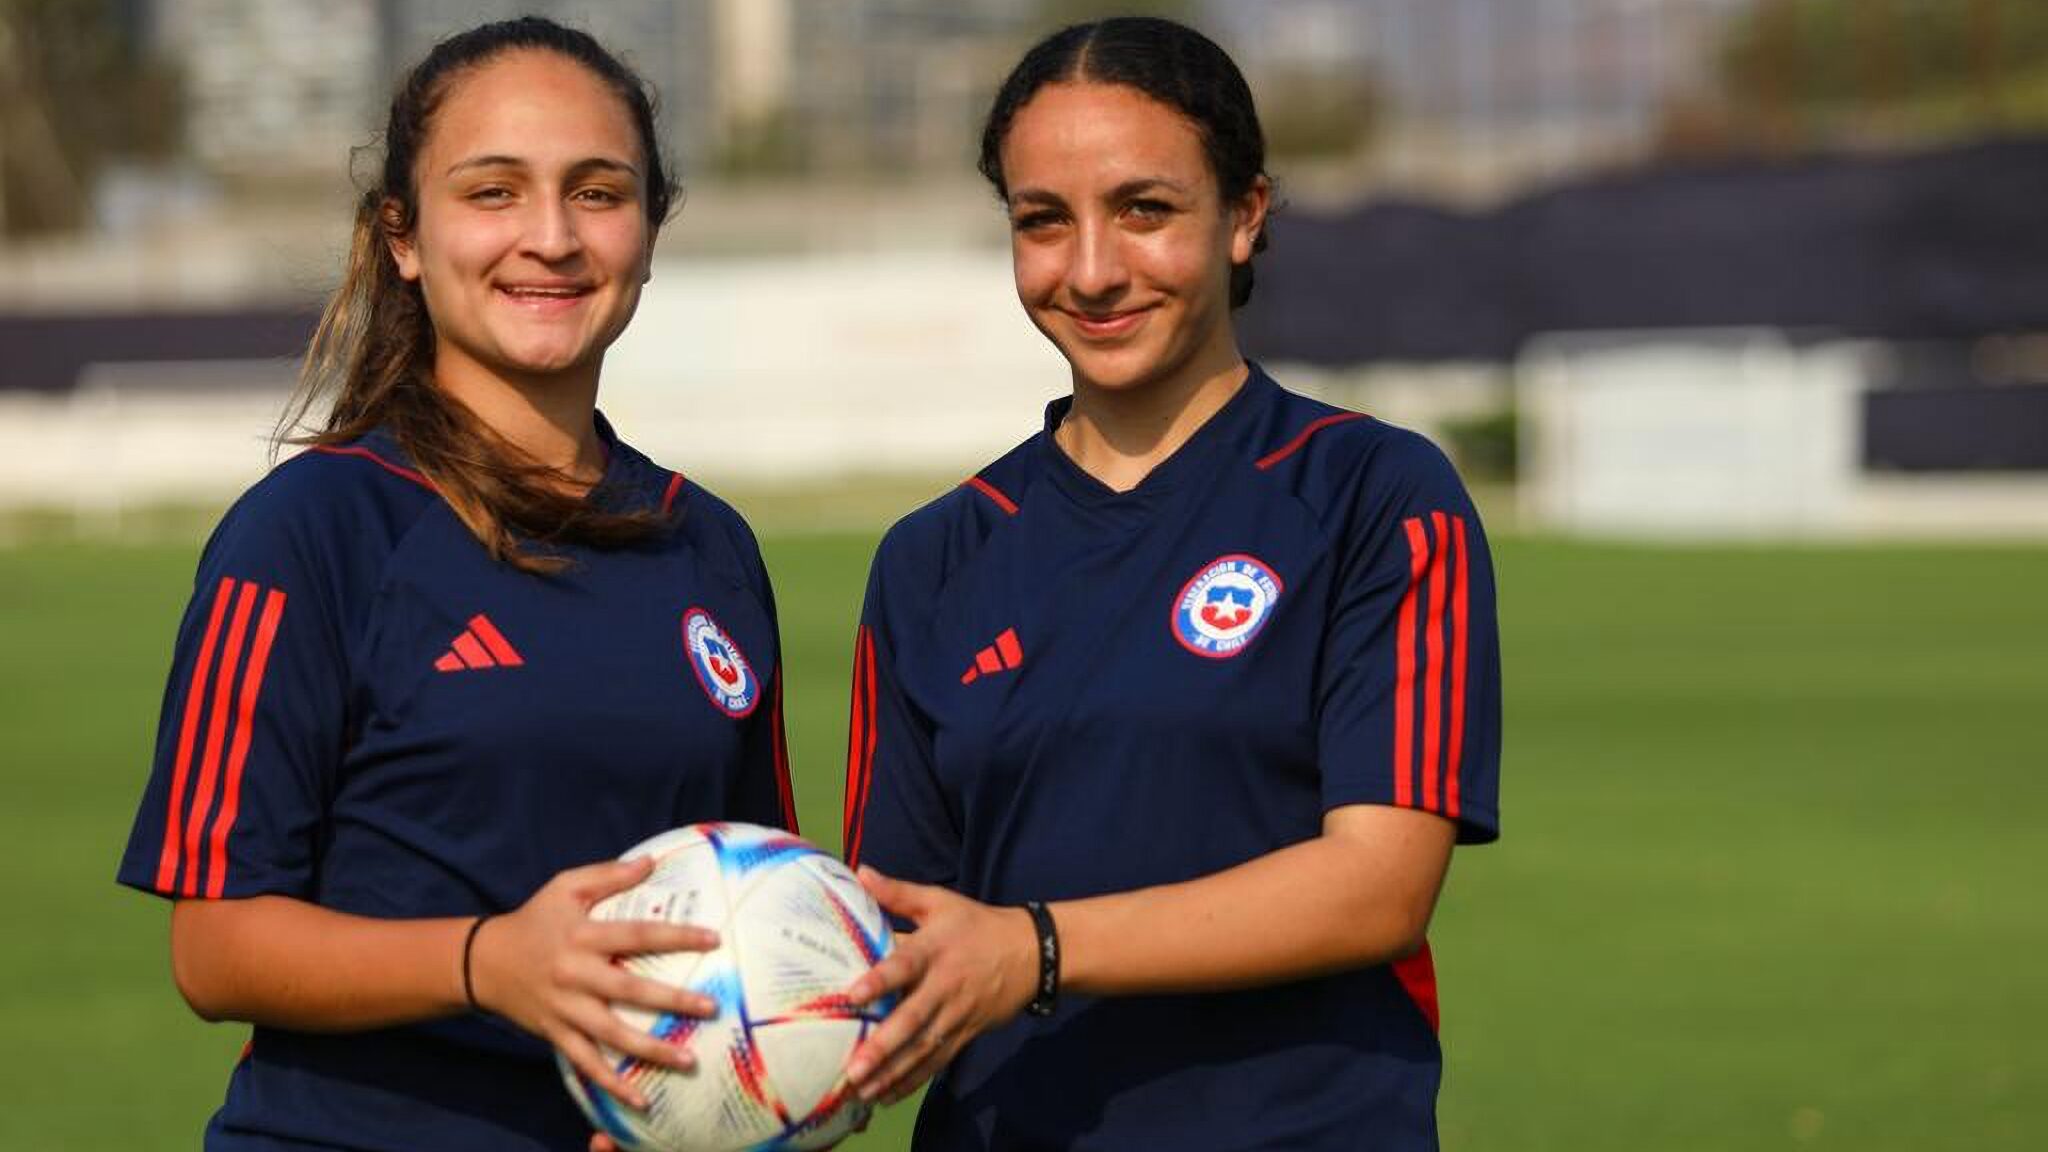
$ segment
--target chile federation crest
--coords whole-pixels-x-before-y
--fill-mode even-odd
[[[1229,658],[1240,653],[1266,624],[1282,592],[1284,584],[1268,564],[1248,554],[1230,554],[1204,565],[1184,586],[1174,603],[1171,625],[1175,639],[1192,654],[1213,659]]]
[[[753,711],[761,695],[759,679],[737,645],[705,610],[693,607],[683,615],[682,634],[685,648],[697,680],[714,705],[733,718],[743,718]]]

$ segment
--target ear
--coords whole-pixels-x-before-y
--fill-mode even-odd
[[[402,207],[394,200],[386,200],[379,214],[387,247],[402,279],[416,283],[420,276],[420,262],[417,250],[417,228],[408,227]]]
[[[1231,206],[1231,262],[1235,265],[1247,264],[1253,257],[1255,243],[1265,223],[1271,201],[1271,183],[1265,175],[1257,175],[1245,194]]]

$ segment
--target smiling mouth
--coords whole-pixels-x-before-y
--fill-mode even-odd
[[[573,301],[590,294],[592,289],[582,286],[499,285],[497,290],[515,302],[542,304]]]
[[[1066,313],[1075,327],[1083,336],[1100,340],[1113,339],[1124,335],[1133,330],[1151,309],[1140,308],[1104,314],[1092,314],[1070,311]]]

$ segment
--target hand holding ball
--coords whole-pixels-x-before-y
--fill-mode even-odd
[[[590,915],[605,920],[649,919],[706,926],[719,932],[720,946],[708,952],[675,952],[622,958],[636,974],[704,994],[719,1004],[716,1017],[704,1020],[614,1005],[622,1020],[671,1044],[691,1046],[697,1067],[686,1072],[653,1065],[606,1050],[605,1056],[647,1098],[646,1110],[634,1110],[585,1080],[558,1056],[565,1083],[595,1127],[632,1152],[728,1152],[756,1148],[819,1149],[831,1146],[864,1121],[868,1108],[849,1092],[843,1072],[848,1057],[891,1004],[852,1005],[842,990],[893,948],[887,919],[844,864],[791,833],[742,823],[707,823],[662,833],[623,854],[653,857],[655,869],[641,884],[597,903]]]

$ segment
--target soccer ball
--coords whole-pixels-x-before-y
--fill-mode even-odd
[[[708,995],[719,1005],[715,1018],[702,1020],[614,1004],[614,1010],[632,1026],[693,1051],[697,1067],[685,1073],[600,1048],[604,1055],[649,1101],[645,1111],[633,1109],[581,1076],[557,1053],[563,1080],[593,1125],[633,1152],[733,1152],[740,1149],[823,1149],[863,1123],[869,1108],[850,1092],[843,1071],[852,1050],[887,1013],[889,1001],[856,1006],[842,991],[893,948],[889,922],[844,864],[791,833],[743,823],[705,823],[665,832],[630,849],[623,858],[653,856],[656,868],[642,884],[597,903],[590,915],[599,920],[651,919],[713,927],[721,936],[716,950],[631,956],[621,962],[636,974]]]

